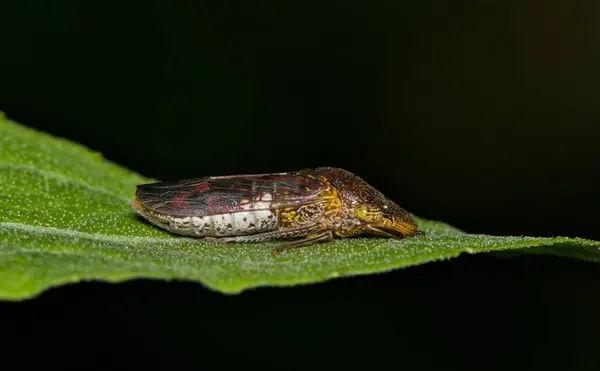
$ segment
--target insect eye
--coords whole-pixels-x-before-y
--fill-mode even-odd
[[[369,222],[375,222],[381,219],[382,215],[382,212],[377,208],[373,207],[369,205],[361,205],[356,208],[356,216],[360,219]]]

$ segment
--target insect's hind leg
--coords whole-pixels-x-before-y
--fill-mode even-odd
[[[319,242],[333,239],[333,231],[325,231],[327,232],[318,233],[308,236],[302,239],[282,244],[278,247],[273,250],[273,254],[276,256],[282,252],[289,249],[298,248],[310,245]]]
[[[279,230],[248,235],[216,237],[208,236],[203,239],[208,242],[225,243],[254,243],[267,241],[277,239],[282,239],[300,237],[323,231],[322,227],[316,225],[312,225],[308,227],[295,228],[284,230]]]
[[[266,241],[276,239],[283,239],[288,238],[303,237],[303,238],[282,244],[273,250],[273,254],[276,255],[285,250],[307,246],[321,241],[333,239],[333,231],[325,231],[319,226],[310,226],[312,227],[296,228],[287,230],[262,233],[250,235],[223,237],[204,237],[204,240],[208,242],[219,243],[253,243]]]

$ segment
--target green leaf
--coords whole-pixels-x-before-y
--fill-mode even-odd
[[[32,297],[53,286],[86,280],[100,280],[114,282],[137,278],[194,280],[212,289],[231,294],[259,286],[283,286],[318,282],[337,277],[380,272],[455,257],[462,253],[476,253],[517,249],[573,257],[593,261],[600,261],[600,242],[574,238],[503,237],[467,234],[443,223],[417,219],[421,229],[427,233],[427,237],[402,240],[359,238],[315,245],[288,252],[276,257],[271,253],[276,243],[243,245],[206,243],[200,240],[174,236],[143,221],[133,213],[131,206],[136,184],[153,181],[106,161],[101,155],[76,144],[41,133],[17,124],[0,115],[0,300],[17,300]]]

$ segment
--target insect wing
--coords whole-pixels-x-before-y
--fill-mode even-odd
[[[327,188],[326,184],[317,179],[293,173],[267,174],[209,177],[171,182],[162,182],[140,185],[137,189],[136,197],[146,207],[156,212],[174,216],[201,216],[248,211],[283,208],[288,206],[312,203],[319,200],[320,193]]]

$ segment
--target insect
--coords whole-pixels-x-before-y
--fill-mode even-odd
[[[249,175],[216,176],[177,181],[169,181],[138,185],[133,206],[134,210],[154,225],[179,235],[202,237],[210,241],[226,243],[248,243],[279,239],[289,240],[273,250],[274,255],[286,249],[306,246],[338,237],[343,238],[365,234],[396,239],[425,234],[418,230],[414,219],[403,209],[356,175],[340,168],[323,167],[293,172]]]

